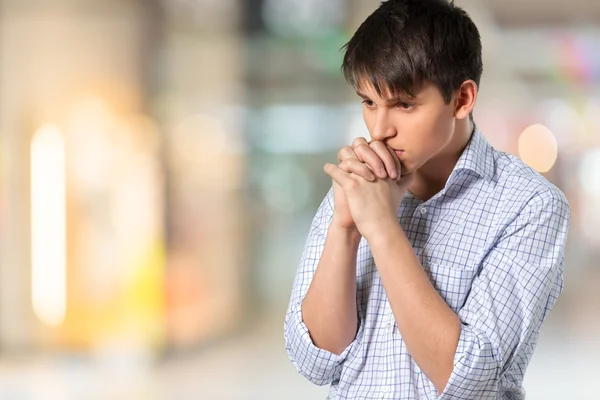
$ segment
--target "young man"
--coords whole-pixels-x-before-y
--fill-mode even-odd
[[[314,217],[296,278],[284,327],[287,352],[299,372],[317,385],[331,384],[329,399],[524,399],[523,376],[533,352],[541,326],[562,290],[564,250],[571,211],[562,192],[515,157],[490,147],[471,119],[482,71],[481,46],[478,29],[463,10],[444,0],[388,0],[366,19],[347,45],[343,65],[344,75],[362,97],[364,118],[372,140],[358,139],[338,153],[340,164],[324,166],[333,186]]]

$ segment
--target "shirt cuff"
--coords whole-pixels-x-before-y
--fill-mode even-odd
[[[293,364],[300,373],[312,382],[318,385],[323,385],[331,383],[335,380],[339,379],[343,362],[347,357],[349,353],[357,342],[362,333],[362,325],[360,328],[354,340],[345,348],[343,352],[339,355],[333,353],[315,346],[310,336],[309,331],[302,318],[301,304],[297,304],[294,311],[291,311],[288,315],[285,332],[286,334],[286,349]]]
[[[470,326],[462,324],[456,352],[454,357],[453,370],[443,393],[437,399],[444,400],[458,399],[465,400],[474,399],[478,400],[495,399],[497,395],[500,363],[495,354],[491,343],[482,332],[478,332]]]

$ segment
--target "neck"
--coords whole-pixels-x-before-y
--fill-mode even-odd
[[[410,188],[410,192],[424,201],[426,201],[444,188],[449,177],[457,162],[468,143],[474,130],[474,125],[470,119],[456,121],[455,130],[451,140],[443,151],[430,160],[415,172],[415,178]]]

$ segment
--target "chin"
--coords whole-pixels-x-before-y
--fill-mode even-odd
[[[416,170],[415,169],[413,165],[409,163],[402,162],[401,164],[402,168],[402,176],[411,174],[412,173]]]
[[[423,162],[420,158],[419,160],[415,159],[410,159],[406,160],[401,161],[402,167],[402,175],[408,175],[417,172],[427,164],[427,161]]]

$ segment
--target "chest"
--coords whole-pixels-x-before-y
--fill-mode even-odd
[[[422,202],[415,198],[405,198],[398,212],[398,220],[412,245],[416,255],[434,287],[450,307],[455,311],[460,310],[467,298],[474,280],[479,272],[483,260],[498,236],[496,215],[484,199],[463,198],[439,199],[444,201],[434,201]],[[360,300],[363,310],[374,312],[389,308],[386,296],[381,296],[382,286],[368,243],[364,240],[360,246],[357,261],[357,280]]]

